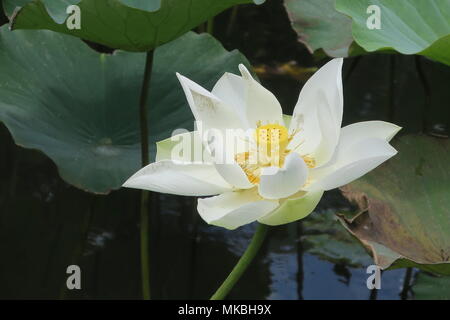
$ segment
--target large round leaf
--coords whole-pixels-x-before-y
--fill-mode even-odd
[[[346,57],[353,39],[351,32],[351,19],[347,16],[335,10],[335,0],[284,0],[286,9],[294,30],[298,33],[299,41],[305,44],[312,53],[317,49],[321,48],[329,55],[335,57]]]
[[[131,51],[148,51],[174,39],[196,26],[231,6],[244,3],[251,3],[251,0],[135,0],[110,0],[106,1],[90,0],[66,0],[62,1],[48,0],[8,0],[7,7],[9,13],[14,6],[24,6],[13,15],[11,25],[13,29],[46,29],[67,34],[115,48]],[[66,13],[67,5],[78,4],[81,14],[80,29],[69,29],[65,22],[68,15]]]
[[[138,53],[117,52],[113,55],[97,54],[77,39],[47,31],[10,31],[4,26],[0,31],[0,119],[8,127],[17,143],[25,147],[43,150],[57,165],[61,175],[66,181],[80,188],[99,193],[104,193],[120,187],[125,180],[140,167],[140,141],[138,111],[139,97],[146,54]],[[192,128],[192,115],[174,72],[179,72],[210,89],[222,74],[227,71],[236,72],[238,63],[247,63],[245,58],[237,51],[227,52],[212,36],[189,33],[184,36],[157,49],[155,54],[149,101],[150,147],[153,155],[155,148],[155,142],[171,135],[172,130],[179,128]]]
[[[353,20],[352,30],[355,41],[367,51],[371,52],[376,50],[393,49],[404,54],[421,54],[444,63],[450,66],[450,2],[446,0],[373,0],[336,0],[336,9],[350,16]],[[369,29],[366,24],[371,14],[367,12],[370,5],[377,5],[380,11],[380,29]]]
[[[450,273],[450,144],[448,139],[439,139],[426,136],[418,136],[412,135],[400,138],[395,145],[399,152],[395,157],[369,174],[343,188],[344,195],[358,204],[362,212],[352,219],[340,218],[345,227],[372,251],[376,263],[383,268],[388,267],[399,258],[402,266],[415,266],[442,273]]]

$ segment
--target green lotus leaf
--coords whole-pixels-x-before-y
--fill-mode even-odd
[[[253,2],[249,0],[121,0],[110,0],[106,1],[90,0],[66,0],[62,1],[46,0],[7,0],[5,7],[11,18],[11,26],[12,30],[21,29],[45,29],[70,35],[105,45],[115,49],[121,49],[129,51],[149,51],[180,36],[193,28],[224,10],[235,5]],[[68,17],[74,16],[72,12],[66,14],[67,6],[77,4],[80,10],[80,20],[79,29],[70,29],[67,23]],[[14,14],[11,12],[18,7]]]
[[[79,188],[98,193],[104,193],[117,188],[140,167],[140,157],[139,98],[146,54],[117,51],[112,55],[100,54],[92,50],[77,39],[49,31],[10,31],[4,25],[0,31],[0,120],[8,127],[16,143],[25,147],[41,150],[55,162],[63,179]],[[173,130],[179,128],[192,129],[193,125],[191,112],[174,72],[180,72],[210,90],[224,72],[237,72],[238,63],[249,64],[238,51],[227,52],[213,37],[205,34],[188,33],[182,37],[157,49],[155,53],[149,100],[149,140],[152,159],[156,150],[155,142],[171,136]]]
[[[344,57],[348,56],[349,48],[353,41],[351,30],[352,20],[347,16],[335,10],[335,0],[324,0],[320,1],[314,0],[285,0],[285,6],[293,28],[297,33],[299,41],[305,44],[308,49],[312,52],[321,48],[329,55],[335,57]]]
[[[352,30],[353,36],[356,42],[367,51],[371,51],[393,49],[403,54],[420,54],[441,62],[450,65],[450,2],[446,0],[404,0],[400,1],[394,0],[336,0],[336,9],[349,16],[353,19]],[[376,5],[379,10],[379,29],[367,27],[373,22],[371,16],[377,13],[368,7]]]
[[[128,6],[139,9],[144,10],[151,11],[155,11],[159,9],[163,0],[118,0],[122,3]],[[256,4],[261,4],[265,2],[265,0],[254,0],[252,1]]]
[[[142,10],[151,11],[155,11],[159,10],[162,1],[165,1],[163,0],[118,0],[122,3],[130,7]]]
[[[397,261],[398,267],[413,266],[440,273],[450,274],[450,146],[449,139],[440,139],[422,135],[409,135],[401,138],[394,143],[398,152],[396,156],[375,170],[354,182],[342,188],[345,197],[358,204],[361,212],[350,220],[341,215],[340,220],[346,228],[364,244],[372,253],[376,264],[385,269]]]

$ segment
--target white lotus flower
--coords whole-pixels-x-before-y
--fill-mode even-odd
[[[171,151],[175,144],[171,138],[158,143],[157,161],[139,170],[123,186],[172,194],[192,196],[213,196],[198,200],[198,212],[207,223],[231,229],[256,221],[269,225],[285,224],[305,217],[313,211],[325,191],[342,186],[362,176],[396,154],[396,150],[388,143],[400,129],[397,125],[381,121],[360,122],[341,128],[343,109],[343,96],[341,74],[343,59],[334,59],[326,64],[309,79],[302,89],[292,117],[283,116],[281,107],[275,96],[255,80],[243,65],[238,65],[242,76],[225,73],[210,92],[181,75],[177,74],[196,120],[201,122],[206,129],[224,130],[241,128],[254,130],[253,139],[246,150],[232,151],[232,163],[214,163],[214,157],[208,157],[211,162],[199,163],[195,162],[183,163],[172,157]],[[277,154],[278,162],[265,159],[250,163],[248,159],[253,155],[260,154],[261,149]],[[205,145],[205,141],[197,131],[179,135],[174,138],[190,137],[195,143]]]

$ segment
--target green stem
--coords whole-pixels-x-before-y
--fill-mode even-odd
[[[395,55],[390,55],[389,57],[390,61],[389,66],[390,64],[389,81],[389,87],[388,116],[388,120],[391,122],[395,122],[394,120],[396,113],[395,106],[396,108],[395,101],[394,91],[395,87],[395,78],[396,64],[396,60]]]
[[[244,253],[235,266],[231,272],[222,284],[210,299],[211,300],[220,300],[224,299],[240,278],[246,270],[256,255],[261,246],[262,245],[268,230],[268,226],[262,224],[258,224],[257,228],[249,245]]]
[[[422,122],[422,133],[426,132],[427,131],[428,123],[428,112],[430,107],[431,99],[431,90],[430,85],[425,74],[421,61],[421,57],[417,55],[416,54],[415,59],[416,69],[421,83],[423,87],[425,96],[425,100],[423,105],[422,108],[422,116],[421,114]]]
[[[141,145],[141,154],[142,166],[148,165],[149,161],[149,153],[148,130],[148,111],[147,102],[150,84],[151,75],[153,62],[153,51],[149,51],[146,55],[146,59],[144,75],[142,84],[140,100],[140,123]]]
[[[207,25],[206,32],[211,35],[213,35],[214,27],[214,17],[211,18],[207,21]]]
[[[237,5],[233,7],[231,12],[229,21],[226,33],[227,37],[230,37],[234,27],[234,25],[237,19],[238,11],[239,6]]]
[[[141,268],[142,290],[143,300],[150,300],[150,278],[149,255],[149,210],[148,212],[149,195],[149,191],[142,191],[141,194],[140,219],[140,240]],[[148,120],[148,108],[147,104],[153,61],[153,50],[146,53],[146,59],[144,75],[142,85],[140,100],[140,116],[141,150],[141,158],[142,166],[148,165],[149,161]]]

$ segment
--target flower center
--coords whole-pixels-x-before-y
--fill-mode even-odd
[[[243,170],[252,184],[260,183],[261,168],[270,166],[283,167],[286,156],[292,151],[286,148],[291,141],[295,133],[291,135],[288,134],[288,129],[284,126],[277,124],[271,124],[263,125],[259,124],[256,129],[255,133],[256,147],[249,151],[240,153],[235,156],[235,160]],[[307,155],[306,154],[305,156],[301,156],[309,168],[313,168],[315,165],[315,159]]]
[[[282,167],[284,160],[286,154],[285,153],[287,146],[290,141],[287,128],[281,125],[277,124],[270,124],[266,125],[258,126],[255,133],[256,137],[256,141],[258,156],[258,162],[263,166],[275,166]]]

